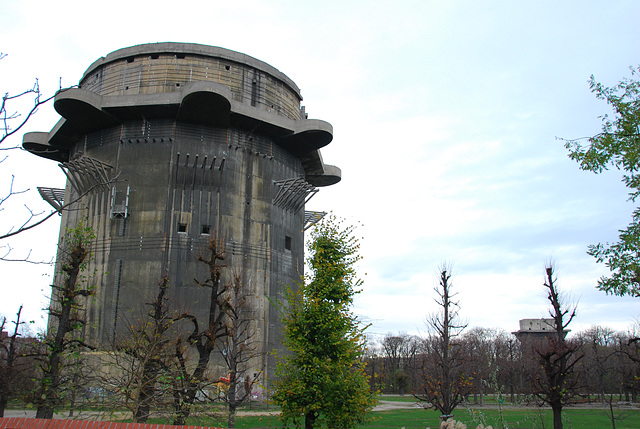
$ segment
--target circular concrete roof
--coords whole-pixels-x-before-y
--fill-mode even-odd
[[[196,55],[224,59],[229,61],[247,65],[264,72],[283,82],[288,86],[296,93],[300,100],[302,100],[300,90],[293,80],[277,69],[267,63],[245,54],[219,47],[191,43],[163,42],[159,43],[142,44],[116,50],[92,63],[83,75],[81,82],[96,69],[108,63],[119,60],[141,55],[164,54],[175,54]]]

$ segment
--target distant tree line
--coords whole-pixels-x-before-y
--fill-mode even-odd
[[[470,387],[466,400],[473,404],[482,404],[486,394],[499,395],[504,402],[517,403],[536,401],[535,396],[536,390],[533,384],[539,365],[535,352],[522,344],[514,334],[497,329],[473,327],[452,342],[452,348],[459,351],[457,358],[469,379]],[[640,384],[640,333],[636,328],[623,332],[596,325],[586,330],[572,334],[566,339],[570,344],[579,346],[583,356],[577,368],[581,382],[575,389],[578,394],[577,401],[606,403],[612,401],[637,402]],[[380,339],[369,339],[367,365],[371,388],[386,394],[411,394],[419,391],[422,385],[422,366],[431,346],[428,337],[401,332],[395,333],[390,332]]]

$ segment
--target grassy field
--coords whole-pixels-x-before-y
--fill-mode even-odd
[[[499,428],[522,429],[548,429],[553,428],[551,410],[532,408],[504,409],[501,417],[498,410],[472,410],[460,409],[456,411],[454,418],[465,423],[469,429],[476,428],[479,424],[490,425],[495,429]],[[438,428],[438,415],[434,411],[414,410],[395,410],[375,413],[377,420],[361,427],[366,428],[402,428],[408,429],[432,427],[430,428]],[[569,409],[564,413],[565,429],[599,429],[612,427],[609,419],[604,410],[595,410]],[[640,428],[640,410],[631,410],[625,414],[624,419],[616,421],[616,429],[635,429]]]
[[[518,429],[552,429],[551,410],[545,409],[520,407],[503,409],[501,413],[498,409],[472,409],[460,408],[456,410],[454,419],[461,421],[467,425],[468,429],[475,429],[479,424],[490,425],[495,429],[501,428]],[[411,429],[424,429],[428,427],[434,429],[438,427],[438,413],[419,409],[403,409],[399,410],[376,412],[372,413],[375,418],[373,422],[358,427],[364,429],[400,428]],[[587,409],[569,408],[564,413],[565,429],[593,429],[612,428],[611,422],[605,410],[601,409]],[[263,429],[270,428],[283,428],[277,416],[243,416],[236,419],[236,427],[243,428]],[[629,409],[617,412],[620,420],[616,420],[616,429],[635,429],[640,428],[640,409]],[[222,427],[226,426],[225,420],[220,418],[202,417],[190,419],[188,424],[195,425]],[[148,423],[167,423],[158,419]]]

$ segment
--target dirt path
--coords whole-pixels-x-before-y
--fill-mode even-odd
[[[385,411],[401,409],[410,409],[421,408],[417,403],[411,402],[405,402],[391,401],[379,400],[377,406],[372,411]]]

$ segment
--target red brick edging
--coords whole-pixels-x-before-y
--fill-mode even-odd
[[[0,429],[96,429],[223,429],[221,428],[213,428],[198,426],[179,426],[163,424],[122,423],[103,421],[75,420],[50,419],[20,418],[14,417],[12,418],[0,418]]]

